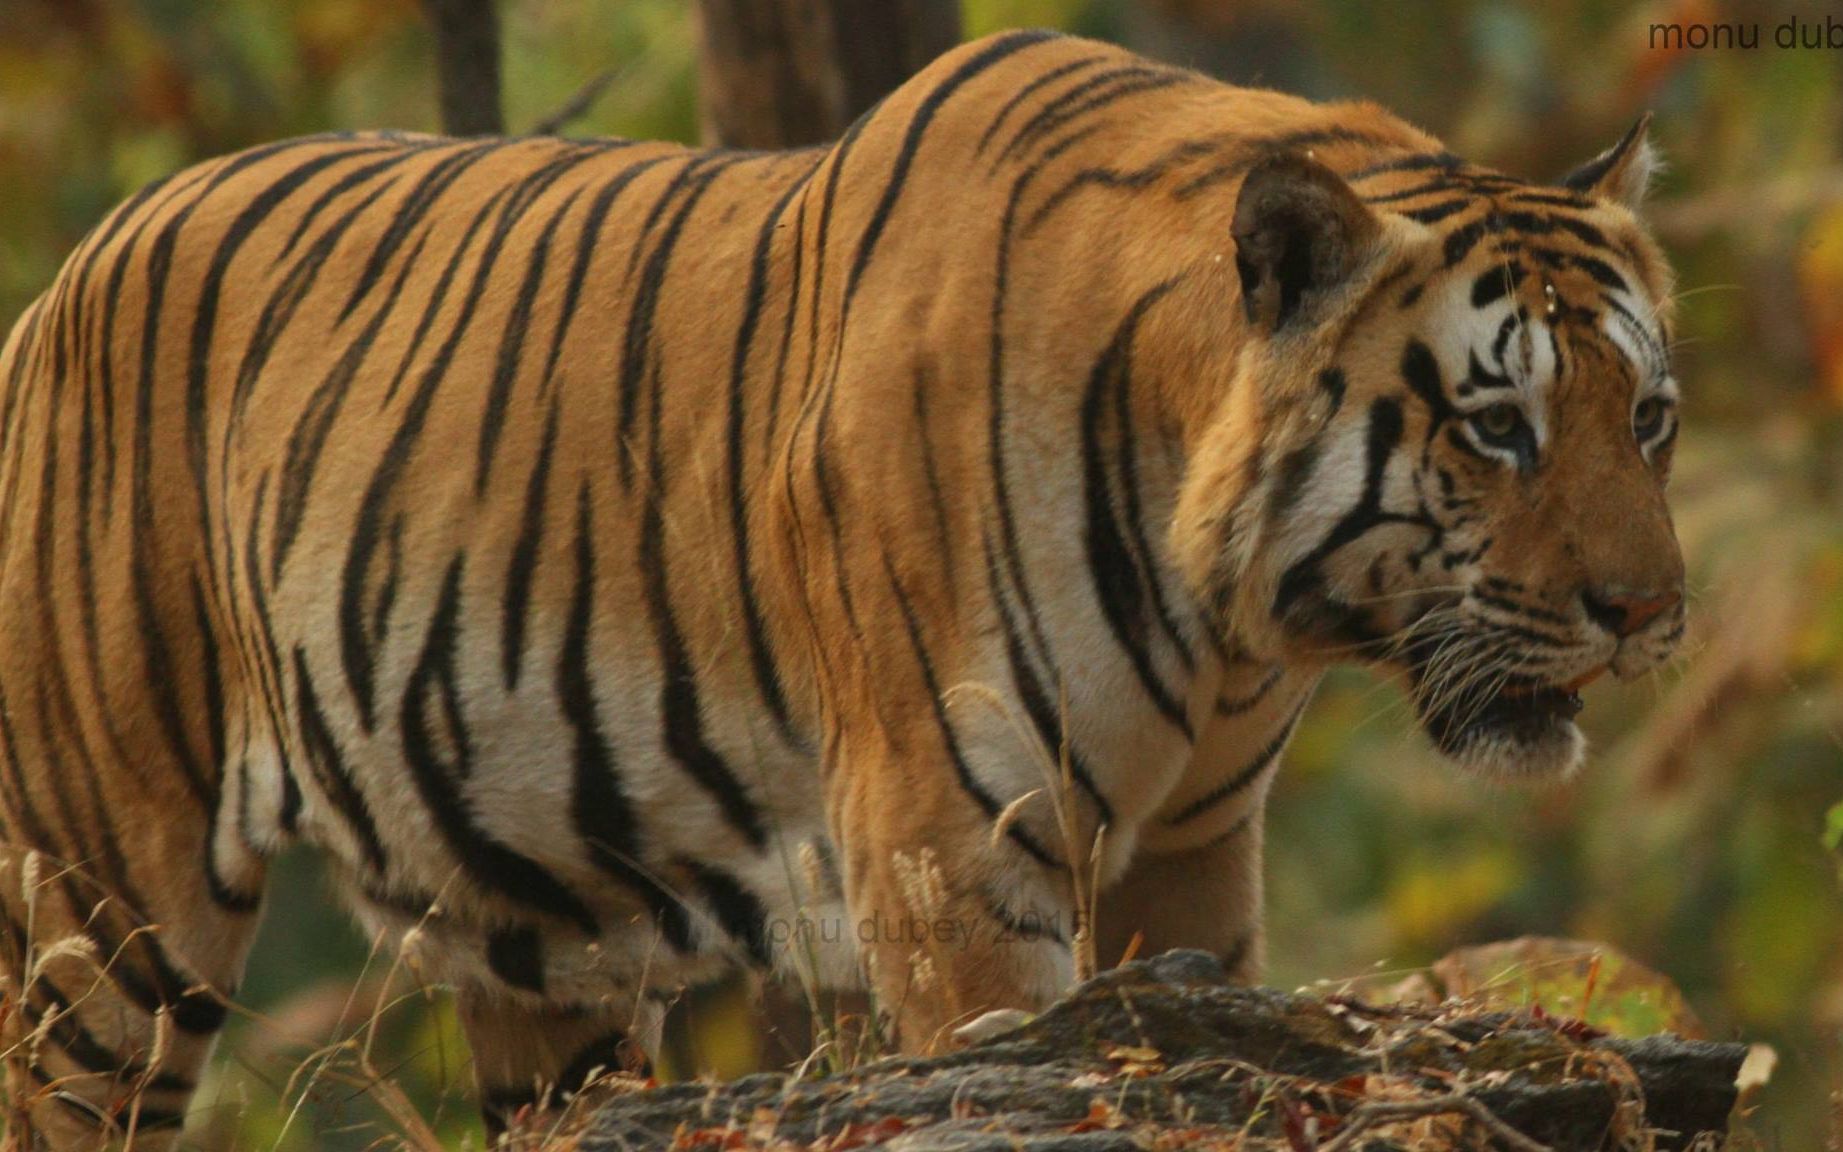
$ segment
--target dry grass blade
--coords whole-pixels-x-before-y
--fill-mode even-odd
[[[1362,1104],[1351,1112],[1343,1128],[1334,1139],[1320,1148],[1318,1152],[1352,1152],[1358,1139],[1371,1129],[1382,1124],[1456,1113],[1463,1114],[1488,1132],[1493,1139],[1512,1152],[1554,1152],[1551,1148],[1526,1136],[1501,1120],[1475,1098],[1462,1091],[1420,1100],[1392,1101],[1373,1101]]]

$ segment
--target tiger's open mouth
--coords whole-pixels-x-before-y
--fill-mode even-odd
[[[1416,672],[1414,683],[1415,708],[1422,724],[1441,752],[1467,767],[1498,776],[1529,778],[1563,775],[1578,765],[1584,741],[1574,722],[1583,707],[1580,689],[1599,675],[1597,671],[1560,685],[1524,679],[1509,679],[1486,694],[1454,692]]]

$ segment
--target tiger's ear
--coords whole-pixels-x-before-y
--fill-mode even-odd
[[[1661,160],[1647,137],[1652,115],[1646,111],[1616,144],[1562,178],[1560,184],[1594,198],[1616,202],[1636,212],[1640,207],[1652,178],[1661,167]]]
[[[1247,174],[1239,193],[1232,228],[1244,307],[1251,324],[1270,333],[1284,329],[1327,292],[1343,283],[1363,261],[1381,230],[1377,218],[1340,177],[1324,166],[1299,154],[1284,153],[1262,160]]]

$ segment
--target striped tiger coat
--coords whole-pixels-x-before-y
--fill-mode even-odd
[[[924,1048],[982,1009],[1037,1005],[1069,981],[1078,951],[1208,947],[1246,979],[1260,971],[1261,808],[1277,761],[1323,668],[1353,660],[1398,672],[1433,743],[1475,770],[1554,777],[1580,760],[1576,689],[1604,669],[1629,677],[1663,660],[1682,630],[1681,566],[1662,492],[1676,429],[1666,264],[1634,215],[1650,159],[1641,128],[1559,185],[1531,184],[1467,163],[1383,110],[1229,87],[1086,40],[1014,32],[947,54],[825,149],[755,155],[609,140],[333,136],[288,141],[201,164],[138,193],[95,230],[15,328],[0,359],[0,908],[14,1123],[53,1149],[126,1133],[154,1148],[179,1124],[257,927],[266,861],[294,842],[324,850],[364,924],[399,941],[425,976],[457,987],[490,1127],[579,1088],[595,1069],[640,1067],[664,996],[742,963],[837,982],[867,971],[906,1048]]]

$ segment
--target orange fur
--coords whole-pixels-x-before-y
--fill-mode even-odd
[[[1673,613],[1657,607],[1681,573],[1660,491],[1669,451],[1633,441],[1633,418],[1669,277],[1628,207],[1635,153],[1618,149],[1577,192],[1518,183],[1463,163],[1382,109],[1231,88],[1083,40],[1009,34],[945,55],[829,149],[755,156],[603,141],[326,137],[206,162],[131,200],[85,241],[0,354],[0,947],[13,1016],[5,1055],[23,1124],[56,1149],[179,1120],[239,976],[270,854],[296,840],[326,851],[368,927],[412,938],[430,975],[459,987],[491,1120],[580,1086],[587,1067],[630,1060],[627,1029],[657,1023],[651,995],[744,961],[800,969],[802,921],[843,929],[833,977],[862,962],[911,1049],[985,1008],[1038,1004],[1067,980],[1087,939],[1105,963],[1129,946],[1214,948],[1244,978],[1260,971],[1260,810],[1275,761],[1323,666],[1350,657],[1411,669],[1448,750],[1471,763],[1516,755],[1517,727],[1482,730],[1441,695],[1491,708],[1599,663],[1634,672],[1666,651]],[[1527,263],[1490,310],[1557,300],[1554,379],[1528,325],[1497,361],[1549,432],[1525,466],[1472,444],[1477,419],[1404,377],[1404,345],[1426,342],[1434,388],[1463,387],[1466,290]],[[1475,608],[1446,587],[1461,579],[1506,599],[1556,646],[1415,630]],[[1589,620],[1629,622],[1658,619],[1613,657]],[[66,937],[90,941],[40,969],[31,960]],[[1637,326],[1603,330],[1615,294]]]

